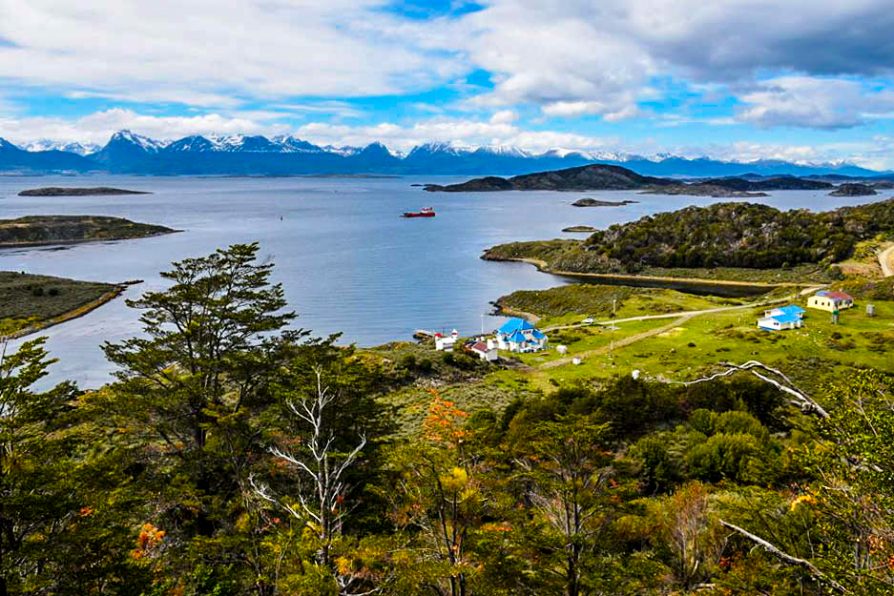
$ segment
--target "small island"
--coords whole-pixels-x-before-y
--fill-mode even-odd
[[[829,196],[844,197],[873,196],[879,194],[874,187],[866,184],[858,183],[846,183],[839,186],[829,194]]]
[[[592,233],[598,230],[595,227],[586,225],[577,225],[568,227],[562,229],[562,232],[571,233]]]
[[[757,192],[733,188],[719,184],[713,183],[694,183],[686,184],[682,183],[671,185],[646,189],[641,194],[675,195],[686,196],[700,196],[716,198],[746,198],[767,197],[767,193],[761,191]]]
[[[0,248],[10,248],[67,244],[101,241],[110,241],[143,238],[173,233],[177,231],[163,226],[140,223],[121,218],[105,216],[29,216],[8,220],[0,220]]]
[[[632,200],[610,201],[591,198],[582,198],[572,203],[572,206],[579,207],[595,207],[618,206],[626,206],[626,205],[638,203],[638,201]]]
[[[18,193],[18,196],[29,197],[48,197],[71,196],[104,196],[127,195],[138,195],[153,194],[147,191],[140,191],[107,187],[83,187],[79,188],[75,187],[43,187],[41,188],[24,190]]]

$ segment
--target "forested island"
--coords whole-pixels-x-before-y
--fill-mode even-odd
[[[18,193],[19,196],[32,197],[80,196],[105,196],[128,195],[137,195],[152,194],[147,191],[140,191],[123,189],[108,187],[43,187],[41,188],[24,190]]]
[[[567,191],[610,190],[636,190],[650,194],[686,195],[720,197],[750,197],[765,196],[765,192],[780,190],[819,190],[836,188],[831,182],[791,176],[783,176],[755,179],[735,177],[699,179],[688,182],[675,179],[644,176],[624,167],[600,164],[593,164],[572,168],[527,174],[506,178],[492,176],[473,179],[462,183],[447,185],[428,184],[423,188],[430,192],[480,192],[548,190]]]
[[[15,219],[0,220],[0,248],[6,248],[79,243],[95,241],[107,241],[144,238],[173,233],[177,231],[163,226],[135,222],[122,218],[103,216],[28,216]]]

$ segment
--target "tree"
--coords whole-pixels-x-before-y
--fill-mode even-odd
[[[608,482],[612,474],[612,455],[604,445],[608,424],[595,425],[585,416],[538,424],[532,431],[529,455],[516,459],[528,483],[527,496],[537,512],[551,530],[547,534],[547,544],[560,558],[559,570],[564,582],[564,593],[568,596],[577,596],[583,591],[582,578],[586,565],[584,558],[594,550],[593,537],[605,526],[608,495]],[[556,572],[553,568],[546,566],[545,571]]]
[[[265,501],[284,510],[313,534],[316,546],[315,563],[329,572],[336,582],[339,594],[354,594],[360,580],[348,566],[336,564],[332,556],[333,545],[342,533],[343,525],[350,508],[346,501],[350,487],[346,482],[347,472],[356,462],[367,443],[366,436],[360,435],[355,446],[346,453],[337,450],[338,439],[330,423],[332,416],[331,410],[338,396],[324,384],[322,368],[316,367],[313,372],[316,380],[314,397],[288,402],[288,408],[305,428],[305,435],[293,442],[296,448],[274,445],[269,449],[276,459],[297,471],[299,480],[292,496],[282,497],[275,495],[267,485],[251,480],[256,495]]]
[[[284,311],[286,303],[282,286],[270,283],[272,264],[257,264],[258,244],[234,245],[204,257],[183,260],[161,275],[172,284],[167,290],[150,292],[127,305],[142,311],[143,336],[103,346],[108,359],[119,366],[118,381],[108,389],[109,424],[127,430],[131,448],[138,451],[145,467],[142,476],[145,491],[155,498],[146,507],[147,520],[167,532],[171,555],[166,563],[172,568],[182,564],[185,572],[196,568],[197,562],[188,563],[181,549],[195,547],[205,553],[199,560],[228,561],[226,565],[213,566],[217,573],[227,573],[231,561],[252,561],[248,556],[233,556],[231,551],[246,548],[225,538],[234,534],[246,515],[251,515],[251,491],[247,481],[252,467],[263,453],[261,414],[277,402],[270,389],[306,332],[282,330],[296,315]],[[247,538],[257,537],[257,532],[246,531]]]
[[[75,486],[66,481],[66,470],[69,466],[68,452],[72,443],[65,433],[69,403],[74,398],[75,388],[66,383],[46,392],[35,392],[31,386],[45,376],[51,362],[44,347],[45,337],[23,343],[15,353],[8,353],[6,343],[0,344],[0,595],[41,587],[52,589],[58,568],[53,558],[55,553],[47,548],[66,527],[78,508]]]
[[[464,452],[464,443],[470,436],[464,425],[468,414],[451,401],[442,398],[433,390],[433,396],[418,440],[404,446],[393,455],[393,465],[398,475],[392,495],[392,517],[398,529],[407,532],[408,543],[402,557],[406,562],[400,584],[405,591],[430,591],[438,595],[464,596],[470,592],[470,581],[477,567],[472,560],[470,546],[475,531],[481,522],[485,501],[478,476],[479,466]]]

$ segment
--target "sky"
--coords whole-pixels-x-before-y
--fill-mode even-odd
[[[0,0],[0,136],[21,145],[42,139],[102,144],[120,128],[164,140],[195,134],[290,134],[323,145],[363,145],[377,140],[398,152],[426,142],[449,142],[460,146],[509,145],[537,153],[555,148],[603,153],[698,155],[730,160],[781,159],[800,162],[846,161],[877,169],[894,169],[894,11],[888,0],[403,0]]]

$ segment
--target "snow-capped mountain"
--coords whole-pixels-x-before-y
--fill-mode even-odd
[[[74,154],[84,156],[95,153],[101,149],[101,146],[92,143],[66,142],[53,141],[48,139],[42,139],[25,145],[22,148],[29,152],[56,151],[60,151]]]
[[[878,173],[846,163],[826,164],[796,164],[773,160],[765,160],[743,163],[701,158],[690,159],[672,155],[639,156],[607,151],[585,151],[556,148],[538,154],[507,145],[471,147],[448,142],[424,143],[405,153],[396,153],[378,141],[362,147],[328,145],[323,147],[290,135],[268,137],[257,135],[194,135],[171,141],[160,141],[125,130],[114,134],[102,149],[83,144],[40,141],[27,145],[27,151],[0,138],[0,171],[101,171],[155,175],[264,175],[349,174],[482,175],[487,174],[510,175],[567,168],[596,162],[624,166],[646,176],[710,177],[755,175],[816,175],[871,176]]]

